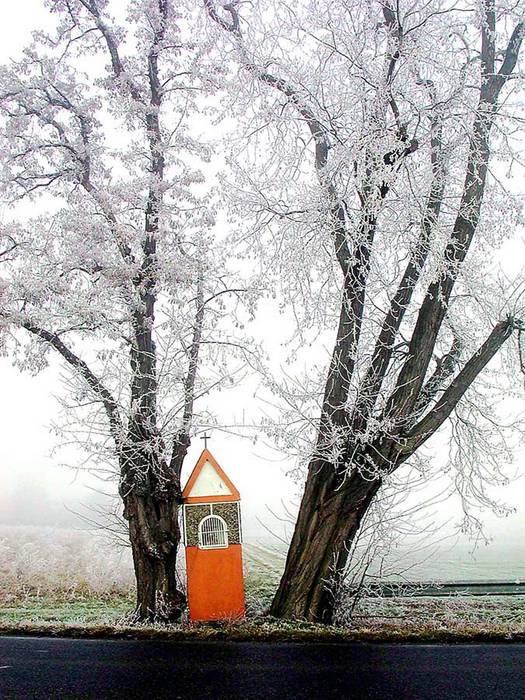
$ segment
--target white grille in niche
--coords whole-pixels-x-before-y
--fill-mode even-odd
[[[199,547],[204,549],[219,548],[224,548],[228,547],[228,532],[226,523],[220,516],[214,515],[208,515],[202,519],[199,525]]]

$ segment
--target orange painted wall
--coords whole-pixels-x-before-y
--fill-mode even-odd
[[[197,547],[186,547],[186,559],[189,613],[191,621],[206,621],[242,617],[245,613],[245,602],[242,557],[242,545],[234,544],[222,549],[201,549]]]

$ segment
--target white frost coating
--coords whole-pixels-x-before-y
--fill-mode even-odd
[[[212,496],[227,495],[232,495],[231,491],[218,473],[208,460],[202,469],[191,490],[189,496],[192,497]]]

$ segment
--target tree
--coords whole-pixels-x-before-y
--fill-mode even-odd
[[[503,185],[498,168],[489,176],[491,150],[510,167],[519,167],[516,136],[521,124],[516,99],[517,65],[524,34],[523,7],[501,2],[374,2],[272,3],[270,9],[204,0],[206,11],[241,66],[241,76],[231,81],[244,111],[251,104],[244,123],[249,146],[236,161],[237,197],[257,220],[249,245],[258,246],[281,272],[281,289],[298,320],[297,336],[302,345],[325,341],[313,327],[321,318],[337,332],[323,382],[309,391],[282,390],[291,414],[286,430],[294,430],[289,442],[313,435],[305,487],[283,577],[270,610],[273,615],[332,622],[335,594],[327,582],[343,576],[356,532],[379,491],[404,464],[426,471],[420,448],[442,427],[454,438],[455,462],[465,508],[475,498],[488,502],[483,485],[484,477],[498,479],[505,440],[495,418],[495,383],[485,369],[516,328],[523,329],[516,296],[498,286],[497,273],[485,264],[504,235],[522,221],[515,200]],[[297,410],[302,414],[303,433],[299,436]]]
[[[125,12],[124,5],[103,0],[50,0],[47,4],[58,20],[55,34],[38,33],[22,58],[0,69],[0,150],[2,195],[13,211],[0,232],[0,351],[16,355],[19,366],[37,372],[47,365],[49,353],[54,351],[69,370],[69,394],[66,417],[90,455],[90,468],[116,465],[137,580],[137,617],[176,620],[182,611],[183,597],[177,583],[175,565],[180,536],[181,468],[191,440],[195,401],[229,376],[223,349],[233,338],[223,333],[224,295],[232,289],[225,254],[213,231],[215,209],[199,164],[210,161],[210,147],[193,136],[207,125],[207,100],[217,70],[208,63],[206,42],[198,39],[198,20],[191,4],[156,0],[127,3],[128,15],[119,22],[108,11]]]

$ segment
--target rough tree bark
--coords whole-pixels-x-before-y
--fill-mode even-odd
[[[312,459],[309,469],[303,498],[286,562],[286,568],[270,610],[273,616],[289,618],[302,618],[329,623],[333,621],[335,591],[332,580],[334,571],[341,571],[346,565],[350,545],[358,530],[369,506],[380,487],[380,480],[367,481],[357,472],[350,477],[343,490],[338,489],[338,480],[332,463]]]
[[[145,459],[138,461],[136,454],[128,464],[123,465],[122,470],[125,475],[120,486],[121,497],[124,503],[124,515],[129,525],[129,537],[132,549],[137,591],[136,615],[141,620],[153,619],[167,621],[174,621],[180,618],[185,600],[179,586],[176,574],[176,562],[180,536],[179,520],[180,494],[180,484],[172,473],[171,483],[163,482],[161,486],[154,475],[159,473],[159,469],[166,477],[166,466],[153,463],[146,465]],[[149,475],[141,480],[141,486],[132,476],[130,487],[126,477],[134,472]]]

